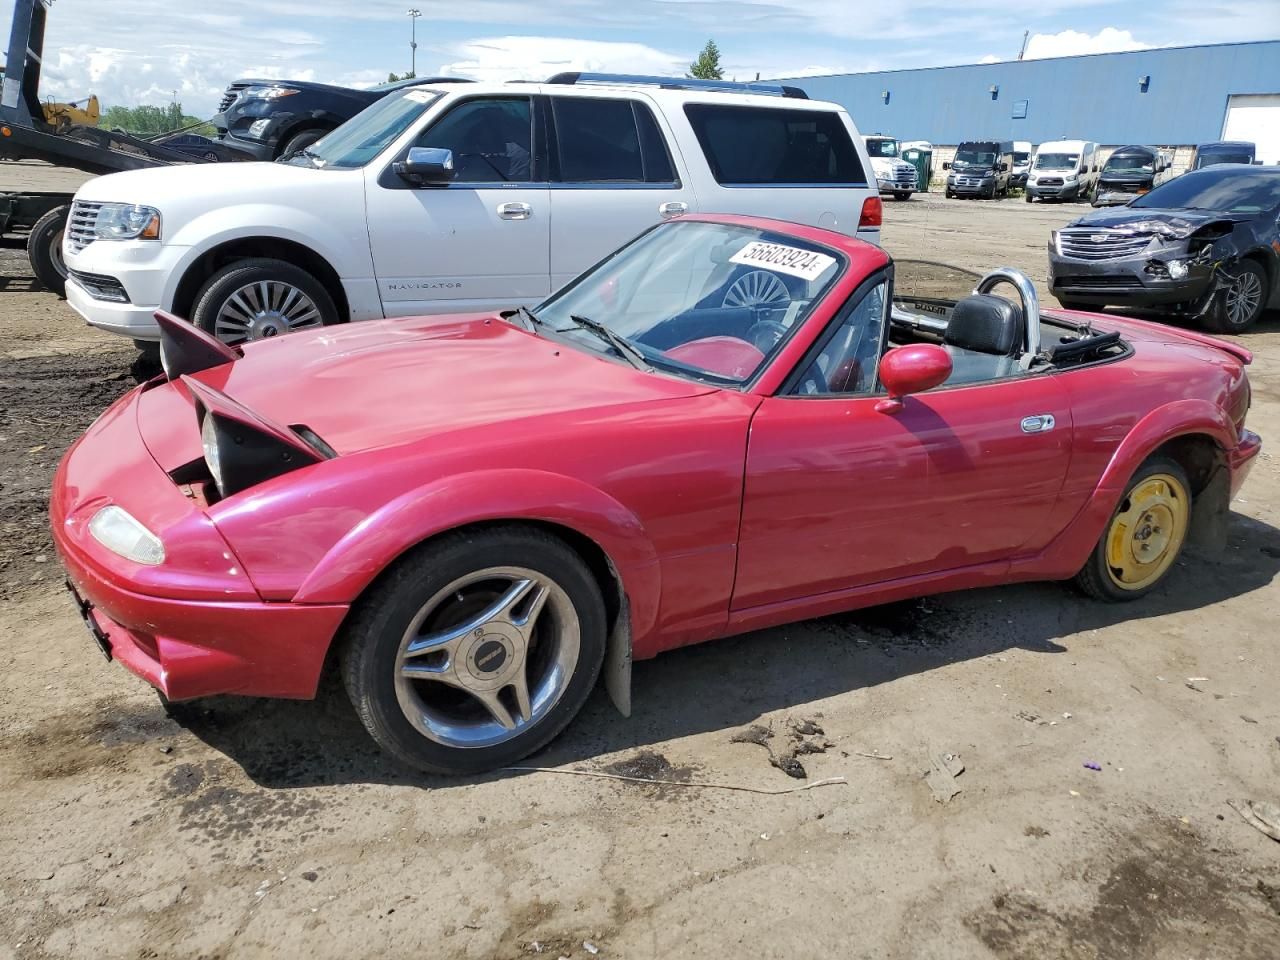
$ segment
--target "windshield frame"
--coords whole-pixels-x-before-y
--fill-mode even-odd
[[[777,341],[749,376],[740,380],[724,376],[666,357],[616,330],[608,320],[597,317],[593,318],[640,348],[646,362],[653,368],[649,374],[670,376],[685,382],[744,393],[750,392],[785,352],[785,348],[812,320],[815,313],[839,285],[850,267],[849,255],[838,248],[780,231],[714,219],[686,218],[679,220],[658,222],[587,268],[571,281],[531,308],[535,317],[543,321],[542,311],[564,298],[603,268],[660,230],[684,229],[688,225],[713,225],[751,233],[779,238],[784,241],[800,242],[833,258],[837,269],[796,317],[784,336]],[[537,327],[537,333],[606,360],[626,363],[625,358],[615,358],[605,351],[594,349],[589,340],[568,336],[573,330],[558,331],[548,322]]]
[[[441,91],[425,89],[421,86],[413,86],[397,93],[392,93],[380,98],[350,119],[322,137],[303,151],[277,161],[307,169],[349,171],[364,169],[375,163],[390,150],[394,150],[406,135],[412,135],[421,125],[424,119],[435,112],[446,95]],[[328,139],[358,136],[359,125],[379,122],[383,113],[392,114],[392,109],[411,99],[418,105],[417,111],[406,111],[407,118],[401,127],[389,136],[364,161],[340,164],[323,158],[316,150]],[[362,147],[358,144],[347,148],[346,157]],[[299,158],[310,162],[306,164],[296,162]]]

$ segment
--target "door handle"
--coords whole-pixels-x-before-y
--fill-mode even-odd
[[[658,208],[658,212],[663,219],[667,219],[682,215],[688,212],[688,204],[682,201],[672,201],[660,204]]]
[[[520,202],[508,202],[497,205],[497,212],[500,218],[508,220],[519,220],[530,219],[532,212],[532,208],[528,203]]]
[[[1029,434],[1046,432],[1052,430],[1056,423],[1054,416],[1050,414],[1043,414],[1025,417],[1021,420],[1021,431]]]

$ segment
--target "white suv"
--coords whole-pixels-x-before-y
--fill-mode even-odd
[[[153,312],[161,308],[186,317],[230,344],[343,320],[504,308],[538,302],[591,264],[658,221],[688,212],[749,213],[822,226],[879,243],[881,205],[863,141],[844,109],[781,86],[565,73],[544,84],[448,84],[414,87],[384,98],[313,145],[280,162],[204,164],[113,174],[86,183],[77,194],[64,241],[68,302],[91,324],[142,342],[159,339]],[[739,292],[739,298],[787,297],[773,285]]]

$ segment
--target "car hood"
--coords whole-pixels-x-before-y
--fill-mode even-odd
[[[582,349],[534,335],[488,314],[363,322],[249,344],[240,360],[199,373],[196,379],[224,393],[262,417],[285,426],[306,425],[341,455],[424,440],[448,432],[498,426],[520,431],[526,421],[557,416],[586,417],[603,408],[675,399],[711,392],[715,388],[669,376],[646,373]],[[139,427],[150,452],[163,468],[170,471],[203,456],[192,401],[184,385],[170,382],[143,392],[139,404]]]
[[[210,198],[224,195],[241,202],[251,190],[255,195],[268,196],[297,184],[313,185],[317,176],[340,176],[348,171],[322,171],[300,165],[264,162],[229,162],[219,163],[177,164],[100,176],[86,182],[76,193],[76,200],[99,202],[120,202],[156,205],[177,201],[185,206],[197,203],[203,209],[208,209]],[[162,215],[168,211],[161,206]]]
[[[1250,217],[1222,212],[1149,208],[1118,207],[1093,211],[1071,222],[1068,226],[1099,227],[1131,230],[1138,233],[1154,233],[1172,239],[1180,239],[1188,237],[1210,224],[1242,222]]]
[[[374,93],[370,91],[329,84],[306,81],[270,79],[246,78],[233,81],[232,87],[278,86],[302,90],[342,95],[373,100],[381,96],[383,92]]]

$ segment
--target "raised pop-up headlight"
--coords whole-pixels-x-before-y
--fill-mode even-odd
[[[94,233],[97,238],[110,240],[139,239],[159,240],[161,236],[161,217],[159,211],[149,206],[119,203],[104,203],[98,210],[94,226]]]
[[[330,447],[309,431],[304,434],[271,422],[221,392],[184,374],[180,379],[194,397],[206,464],[221,497],[227,497],[273,478],[336,456]]]
[[[137,563],[157,566],[165,560],[164,546],[158,537],[124,509],[115,505],[109,505],[99,510],[90,521],[89,530],[94,539],[113,552]]]
[[[157,311],[154,315],[161,332],[160,348],[161,364],[168,380],[173,381],[184,375],[189,375],[239,359],[242,354],[189,322],[165,311]]]

